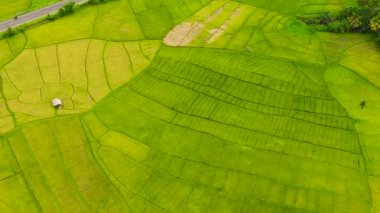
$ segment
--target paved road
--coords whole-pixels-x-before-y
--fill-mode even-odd
[[[31,12],[18,16],[18,18],[16,19],[11,19],[0,22],[0,32],[6,30],[10,27],[15,27],[34,20],[45,16],[49,14],[57,11],[64,5],[69,2],[74,2],[78,4],[80,4],[89,1],[87,0],[65,0],[54,4]]]

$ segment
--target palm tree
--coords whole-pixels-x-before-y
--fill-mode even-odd
[[[371,30],[371,31],[375,32],[379,32],[380,30],[380,15],[378,15],[372,18],[371,19],[369,25],[369,26]]]
[[[350,24],[351,28],[356,29],[360,28],[362,25],[363,24],[359,16],[356,12],[353,12],[352,15],[347,18],[348,23]]]

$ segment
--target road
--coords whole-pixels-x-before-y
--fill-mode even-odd
[[[0,22],[0,32],[6,30],[11,27],[12,28],[29,22],[48,15],[49,13],[53,13],[57,11],[64,5],[70,2],[74,2],[77,4],[79,4],[87,2],[89,0],[65,0],[59,2],[31,12],[21,15],[19,15],[17,19],[14,19],[14,18],[6,20],[2,22]]]

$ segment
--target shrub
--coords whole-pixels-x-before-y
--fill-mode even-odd
[[[359,13],[358,8],[350,7],[349,8],[345,8],[338,12],[336,16],[336,19],[339,20],[343,20],[348,18],[355,14],[358,14]]]
[[[327,25],[333,22],[334,21],[336,20],[334,18],[330,13],[326,12],[322,14],[318,19],[317,23],[323,25]]]
[[[57,15],[53,15],[49,14],[48,15],[46,19],[50,21],[53,21],[57,19]]]
[[[58,16],[62,17],[70,14],[74,12],[74,8],[75,4],[74,2],[70,2],[66,4],[61,8],[60,8],[58,12]]]
[[[350,28],[349,23],[345,20],[341,21],[335,21],[327,25],[327,28],[326,26],[327,31],[334,32],[339,32],[341,33],[348,32]]]
[[[12,28],[8,28],[3,35],[4,39],[5,38],[13,37],[16,33]]]

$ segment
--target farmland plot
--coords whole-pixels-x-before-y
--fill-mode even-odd
[[[28,43],[27,47],[37,47],[69,41],[88,38],[93,38],[103,40],[116,41],[157,40],[162,38],[173,26],[194,13],[210,1],[191,0],[187,0],[180,3],[168,0],[162,1],[156,1],[160,4],[154,4],[149,0],[119,0],[117,1],[110,1],[105,4],[83,8],[80,11],[69,16],[27,31]],[[184,7],[184,11],[177,8]],[[108,12],[112,9],[112,13]]]
[[[165,44],[172,46],[185,46],[215,48],[228,49],[235,49],[249,52],[253,51],[257,54],[267,55],[284,58],[291,60],[300,60],[315,63],[322,63],[326,60],[320,48],[320,40],[311,33],[302,22],[298,21],[293,17],[283,15],[279,13],[259,8],[230,1],[215,1],[203,9],[177,26],[168,34],[164,40]]]
[[[123,141],[134,141],[131,150],[141,150],[131,153],[124,153],[125,157],[141,168],[137,178],[143,182],[125,178],[116,178],[120,180],[128,180],[120,187],[125,190],[129,189],[140,196],[170,211],[178,211],[184,208],[206,211],[219,211],[220,206],[211,204],[224,202],[223,210],[232,211],[237,208],[248,212],[253,209],[262,209],[263,212],[288,210],[321,211],[348,206],[351,212],[367,212],[370,208],[371,197],[368,187],[360,188],[361,184],[368,185],[364,161],[353,121],[342,107],[329,92],[325,83],[318,84],[305,77],[301,70],[314,69],[313,74],[323,78],[324,67],[313,67],[314,65],[303,64],[303,68],[298,69],[293,65],[289,72],[293,71],[296,77],[290,80],[278,79],[274,71],[279,64],[282,68],[286,62],[274,60],[264,68],[271,70],[266,76],[261,74],[263,68],[258,66],[259,73],[254,71],[257,66],[243,63],[252,61],[256,57],[234,52],[224,52],[217,50],[166,48],[161,49],[150,67],[127,85],[105,99],[90,116],[88,127],[98,142],[96,146],[119,150],[120,145],[114,144],[110,147],[104,139],[116,134],[128,138]],[[112,153],[104,154],[101,147],[97,155],[115,177],[131,176],[130,171],[122,171],[119,167],[112,169],[117,161]],[[162,189],[170,183],[176,185],[170,193]],[[203,197],[203,202],[192,200],[200,193]],[[227,59],[240,62],[226,64]],[[175,177],[179,182],[168,181]],[[332,200],[336,201],[340,206],[333,205]],[[210,63],[202,63],[201,57]],[[212,62],[210,58],[220,58]],[[311,88],[301,88],[306,84]],[[154,172],[161,173],[157,178]],[[155,162],[161,158],[162,163]],[[175,198],[169,196],[176,193]]]
[[[263,8],[270,11],[275,11],[283,14],[290,15],[317,15],[326,11],[334,11],[338,10],[343,7],[357,6],[357,1],[353,0],[311,0],[307,1],[289,0],[278,0],[274,1],[270,4],[267,4],[266,2],[258,0],[234,0],[241,3],[253,5],[257,7]]]
[[[24,51],[10,63],[3,68],[1,73],[3,80],[3,92],[4,96],[7,100],[8,106],[13,113],[17,123],[23,123],[43,118],[66,114],[79,113],[89,110],[93,105],[103,99],[106,95],[131,79],[135,76],[149,64],[154,55],[154,51],[158,49],[160,42],[158,41],[114,42],[109,42],[98,40],[88,40],[86,39],[32,49],[28,49]],[[57,111],[51,107],[51,100],[57,97],[63,100],[64,109]]]
[[[0,71],[1,79],[0,118],[0,210],[4,212],[76,212],[301,212],[379,212],[380,182],[378,133],[379,81],[377,73],[379,53],[368,36],[314,33],[295,19],[295,15],[309,15],[356,4],[352,1],[290,1],[276,0],[269,4],[261,1],[193,0],[178,1],[168,0],[120,0],[81,9],[72,15],[31,29],[11,39],[0,41]],[[63,98],[63,109],[56,110],[50,106],[53,97]],[[368,107],[361,109],[357,104],[365,99]]]

